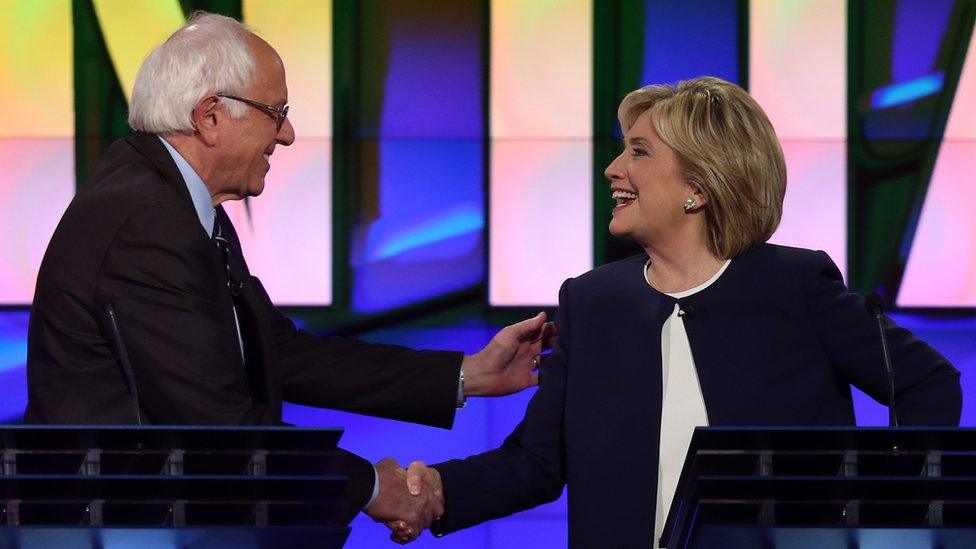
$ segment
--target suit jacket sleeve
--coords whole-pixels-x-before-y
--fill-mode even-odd
[[[566,482],[563,424],[563,410],[569,358],[570,327],[568,321],[568,299],[570,279],[561,287],[557,317],[558,339],[550,356],[542,363],[539,387],[528,405],[525,417],[499,448],[461,460],[453,460],[432,466],[441,474],[445,495],[445,514],[430,527],[436,535],[441,535],[553,501],[559,497]]]
[[[807,300],[816,330],[839,377],[848,381],[880,403],[887,405],[889,391],[877,321],[865,309],[864,298],[847,290],[838,269],[824,252],[819,252],[804,278],[807,290]],[[890,351],[895,384],[896,405],[900,423],[904,425],[958,425],[961,412],[961,391],[958,372],[941,354],[884,316],[884,327]]]
[[[400,346],[369,343],[357,339],[336,337],[321,338],[299,329],[273,305],[266,292],[261,286],[262,301],[273,332],[276,369],[281,381],[283,399],[292,402],[447,428],[451,428],[457,406],[457,395],[460,369],[463,353],[443,351],[419,351]]]

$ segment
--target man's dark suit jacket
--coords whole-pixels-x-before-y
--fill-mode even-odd
[[[561,286],[557,319],[559,339],[552,356],[544,363],[540,385],[520,424],[499,449],[435,466],[443,477],[446,515],[433,527],[435,532],[450,532],[554,500],[568,484],[570,546],[575,547],[652,547],[654,525],[662,391],[661,331],[677,300],[651,289],[643,278],[644,255],[600,267]],[[735,258],[717,282],[680,302],[710,425],[854,425],[850,383],[886,404],[887,384],[876,320],[865,311],[863,298],[847,291],[837,268],[825,253],[763,244]],[[886,330],[892,356],[899,416],[903,425],[957,425],[961,411],[960,375],[938,352],[886,319]]]
[[[134,401],[136,394],[143,424],[280,424],[282,400],[450,428],[454,418],[461,353],[419,351],[340,338],[322,339],[300,330],[274,306],[257,278],[250,276],[231,222],[219,206],[217,216],[229,243],[230,285],[222,257],[201,225],[182,176],[167,150],[154,134],[137,134],[113,144],[70,204],[52,238],[39,271],[28,334],[28,404],[24,420],[29,423],[124,424],[137,422]],[[112,306],[134,376],[134,387],[130,386],[116,353],[106,308]],[[246,359],[242,360],[232,304],[237,304]]]

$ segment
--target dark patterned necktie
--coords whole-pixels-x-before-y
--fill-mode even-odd
[[[220,256],[225,269],[225,275],[226,283],[232,294],[232,307],[242,360],[245,358],[243,340],[240,331],[240,321],[235,301],[239,292],[239,287],[232,282],[231,271],[229,260],[229,246],[228,242],[224,236],[220,221],[215,209],[214,224],[211,239],[217,250]]]
[[[220,254],[221,259],[225,269],[225,273],[228,286],[231,286],[231,281],[229,259],[229,248],[228,243],[223,233],[219,218],[215,213],[213,228],[211,239]]]

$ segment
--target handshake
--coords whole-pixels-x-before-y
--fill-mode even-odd
[[[391,530],[390,539],[398,543],[405,544],[415,540],[433,521],[438,519],[444,513],[444,491],[439,472],[418,461],[412,462],[408,469],[404,469],[397,461],[391,458],[385,458],[375,465],[379,482],[379,492],[376,499],[363,511],[375,521],[383,523]]]
[[[510,394],[537,384],[542,351],[551,347],[557,335],[555,323],[547,322],[545,313],[540,313],[534,317],[504,328],[476,355],[464,357],[461,368],[464,373],[464,395],[469,396],[498,396]],[[439,472],[418,461],[412,462],[406,470],[394,459],[386,458],[376,464],[379,489],[378,495],[364,511],[375,521],[383,523],[392,531],[391,540],[403,544],[413,541],[427,528],[444,513],[444,490]]]

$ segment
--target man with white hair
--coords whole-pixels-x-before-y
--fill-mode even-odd
[[[507,327],[476,355],[436,351],[419,351],[340,338],[322,339],[300,330],[273,305],[258,279],[249,274],[234,228],[220,204],[261,194],[275,147],[290,145],[296,137],[288,116],[288,96],[282,60],[271,46],[232,18],[199,13],[150,54],[140,70],[133,90],[129,122],[136,134],[113,144],[70,204],[52,238],[39,272],[29,329],[28,364],[29,400],[24,420],[29,423],[280,424],[282,400],[450,428],[463,395],[505,395],[534,384],[544,315]],[[368,511],[376,520],[405,519],[419,526],[440,512],[407,495],[403,471],[392,459],[373,467],[358,457],[360,474],[355,475],[345,496],[352,507],[370,504]]]

